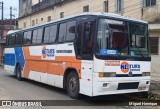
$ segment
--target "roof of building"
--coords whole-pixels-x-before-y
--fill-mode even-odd
[[[56,22],[63,20],[65,20],[71,18],[82,16],[86,15],[90,15],[101,16],[112,17],[121,19],[135,21],[143,23],[148,23],[145,21],[133,18],[127,17],[128,16],[124,16],[117,14],[112,13],[98,12],[85,12],[80,14],[69,16],[70,17],[65,17],[60,19],[51,21],[46,23],[40,24],[36,24],[38,25],[32,26],[21,30],[23,30],[33,28],[38,26],[42,26],[48,24]]]

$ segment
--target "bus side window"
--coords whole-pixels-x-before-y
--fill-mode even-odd
[[[16,36],[15,45],[21,45],[21,38],[22,40],[20,32],[15,34],[17,35]]]
[[[82,52],[85,56],[85,54],[92,55],[93,51],[93,36],[94,38],[93,33],[94,33],[93,28],[93,22],[88,22],[84,23],[84,27],[85,27],[84,32],[83,43],[83,47]]]
[[[65,41],[66,36],[66,32],[67,26],[66,28],[67,24],[68,23],[62,23],[61,25],[60,23],[59,33],[58,42],[62,42]]]
[[[76,41],[77,53],[78,57],[81,57],[81,48],[82,42],[83,32],[84,28],[83,27],[83,22],[81,25],[80,23],[77,27],[77,36]]]
[[[24,45],[28,45],[31,44],[31,36],[32,32],[30,31],[26,32],[23,32],[23,43]]]
[[[32,40],[32,44],[36,44],[37,42],[37,29],[35,30],[33,30],[33,35]]]
[[[38,44],[42,43],[42,38],[43,32],[43,28],[41,28],[33,30],[33,33],[32,44]]]
[[[76,25],[76,21],[71,21],[67,23],[67,30],[66,41],[73,41],[75,38],[75,33]]]
[[[53,25],[52,27],[51,25],[50,34],[50,39],[49,37],[50,42],[51,42],[55,43],[57,34],[57,25]]]
[[[15,34],[11,34],[10,36],[9,34],[9,46],[13,46],[15,43]]]
[[[9,36],[11,35],[7,35],[6,39],[6,43],[5,46],[8,47],[9,45]]]
[[[57,32],[57,25],[55,25],[51,26],[45,27],[44,34],[44,43],[55,43]]]

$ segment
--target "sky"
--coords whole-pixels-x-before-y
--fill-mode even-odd
[[[4,20],[5,18],[9,19],[10,17],[10,6],[12,6],[14,10],[11,12],[16,16],[11,18],[18,18],[18,16],[19,10],[18,12],[19,8],[19,0],[4,0],[0,0],[1,3],[3,1],[4,3]],[[1,18],[1,8],[0,10],[0,20]]]

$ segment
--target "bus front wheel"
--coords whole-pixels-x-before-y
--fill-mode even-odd
[[[67,79],[67,92],[70,97],[74,99],[77,99],[79,96],[79,78],[76,72],[77,71],[71,71],[68,76]]]
[[[16,66],[16,76],[19,81],[23,80],[22,79],[21,72],[21,68],[19,64]]]

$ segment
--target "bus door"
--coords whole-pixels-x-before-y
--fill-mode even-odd
[[[77,26],[77,36],[76,40],[77,54],[77,58],[81,59],[81,80],[80,85],[84,86],[82,87],[81,88],[81,93],[86,94],[92,96],[92,80],[93,64],[93,47],[94,49],[93,45],[94,35],[93,37],[94,33],[94,21],[90,20],[87,21],[79,22]]]

